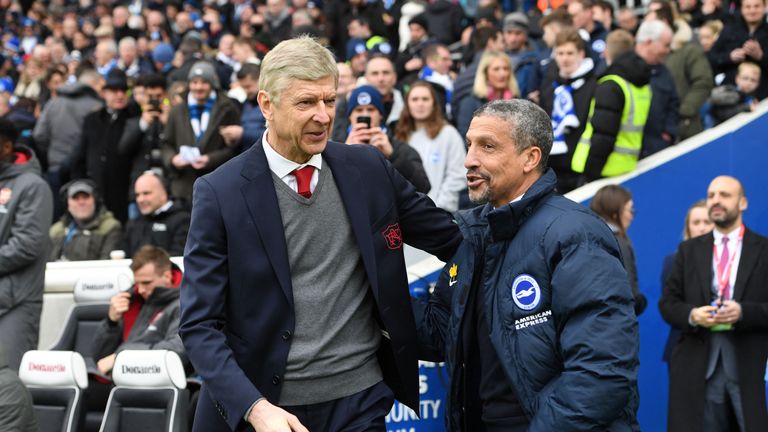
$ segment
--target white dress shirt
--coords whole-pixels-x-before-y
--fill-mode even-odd
[[[298,193],[298,186],[296,178],[292,171],[310,165],[315,167],[310,184],[310,191],[314,192],[316,186],[319,178],[319,171],[322,167],[322,158],[320,154],[316,154],[311,157],[307,163],[299,164],[284,157],[274,150],[267,140],[268,130],[262,135],[262,144],[270,170],[287,185],[293,190]]]

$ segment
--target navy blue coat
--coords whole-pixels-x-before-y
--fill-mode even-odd
[[[203,377],[203,383],[193,428],[199,431],[247,430],[243,417],[251,404],[261,397],[277,404],[295,324],[290,270],[285,236],[271,172],[262,145],[256,145],[195,182],[191,222],[184,258],[185,272],[181,292],[181,317],[180,334],[195,370]],[[378,354],[385,381],[400,401],[417,410],[419,402],[416,328],[410,309],[409,291],[402,245],[403,241],[447,260],[453,254],[462,238],[449,213],[438,208],[391,167],[378,150],[366,145],[351,145],[329,142],[322,155],[324,163],[332,171],[356,240],[375,302],[378,322],[390,337],[384,338]],[[391,233],[399,228],[400,240],[385,235]]]
[[[464,361],[461,357],[461,325],[470,291],[481,288],[491,340],[510,384],[530,421],[529,431],[639,431],[636,416],[638,401],[637,383],[639,339],[632,294],[615,237],[603,221],[586,208],[554,193],[556,177],[550,168],[525,194],[522,200],[494,209],[489,205],[458,213],[458,221],[465,239],[455,256],[448,262],[428,303],[420,302],[414,305],[423,357],[436,361],[445,358],[451,379],[446,409],[448,431],[463,431],[462,402],[459,398]]]

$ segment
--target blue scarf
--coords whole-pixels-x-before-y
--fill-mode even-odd
[[[210,114],[216,99],[216,93],[212,92],[205,104],[199,104],[189,94],[188,99],[188,104],[190,116],[190,122],[195,136],[196,142],[199,142],[201,138],[206,132],[210,118]]]
[[[572,94],[574,89],[569,83],[555,87],[554,96],[555,94],[551,118],[554,135],[554,140],[552,149],[550,155],[566,154],[569,151],[565,141],[565,135],[572,129],[578,128],[580,123],[576,115]]]

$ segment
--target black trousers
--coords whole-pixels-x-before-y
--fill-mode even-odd
[[[394,402],[393,391],[382,381],[369,388],[352,395],[331,401],[308,405],[292,406],[281,406],[285,410],[298,417],[299,421],[311,432],[386,432],[385,417],[389,412]]]

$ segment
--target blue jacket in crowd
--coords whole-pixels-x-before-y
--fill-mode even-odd
[[[243,134],[240,143],[240,152],[243,152],[247,150],[255,143],[259,140],[266,129],[266,120],[263,115],[258,104],[255,100],[253,102],[247,101],[243,104],[241,112],[241,125],[243,128]]]
[[[454,257],[448,261],[428,302],[413,302],[423,358],[435,361],[445,360],[451,377],[446,411],[448,431],[462,430],[466,420],[463,416],[464,399],[477,396],[463,394],[461,376],[465,377],[461,325],[472,290],[481,289],[491,340],[505,374],[530,421],[529,431],[585,430],[622,431],[640,430],[636,418],[638,399],[637,383],[639,339],[632,294],[615,237],[603,221],[586,208],[554,193],[557,178],[550,168],[525,194],[522,199],[497,209],[487,205],[456,213],[464,240]]]

